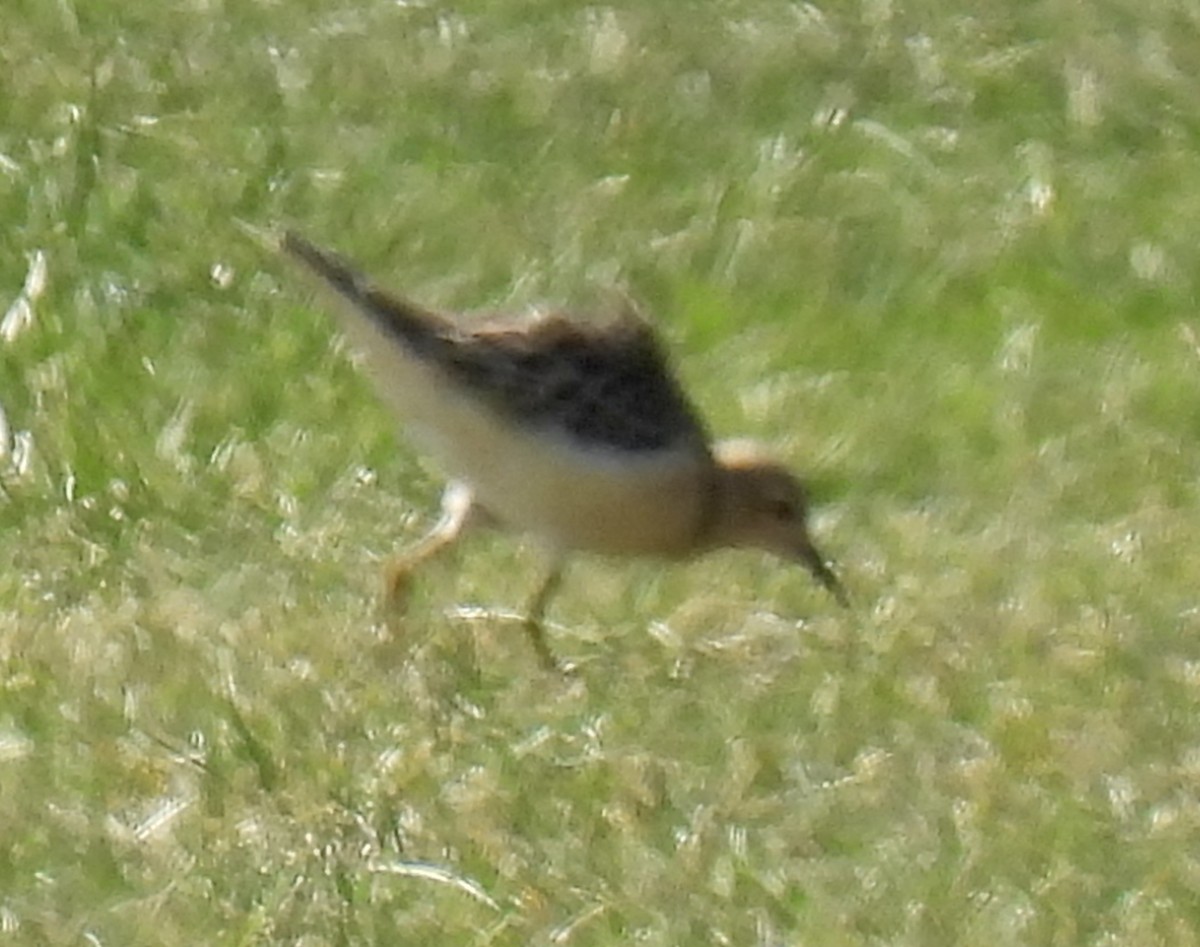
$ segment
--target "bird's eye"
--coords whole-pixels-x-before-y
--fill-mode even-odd
[[[774,519],[781,521],[790,521],[795,519],[797,515],[797,506],[791,499],[783,497],[779,497],[768,500],[767,509],[768,514]]]

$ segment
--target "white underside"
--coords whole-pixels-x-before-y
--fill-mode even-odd
[[[526,532],[556,551],[582,549],[604,553],[673,556],[688,552],[700,522],[706,458],[684,450],[635,452],[589,447],[563,436],[515,425],[456,385],[438,368],[413,357],[399,342],[376,328],[364,315],[342,306],[343,324],[352,347],[358,352],[383,398],[397,413],[407,429],[449,476],[469,484],[479,504],[506,526]]]

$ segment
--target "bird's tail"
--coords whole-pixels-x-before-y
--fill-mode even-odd
[[[284,233],[279,246],[285,253],[301,262],[358,311],[368,317],[377,328],[418,352],[423,352],[439,345],[453,329],[445,317],[403,299],[387,293],[333,252],[320,248],[290,229]]]

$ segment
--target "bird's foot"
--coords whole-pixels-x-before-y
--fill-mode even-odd
[[[411,595],[414,582],[414,565],[408,557],[398,557],[390,562],[385,568],[383,577],[384,589],[384,603],[390,609],[397,612],[404,611]]]
[[[534,617],[527,617],[523,622],[523,627],[538,658],[544,670],[568,676],[574,675],[578,670],[577,664],[569,661],[561,661],[555,656],[546,639],[541,621]]]

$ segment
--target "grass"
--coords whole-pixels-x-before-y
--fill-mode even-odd
[[[452,7],[398,3],[14,2],[0,44],[0,299],[16,301],[31,271],[29,319],[0,336],[0,940],[16,944],[1191,944],[1200,940],[1198,423],[1200,398],[1195,221],[1200,218],[1200,24],[1188,4],[1048,3],[972,10],[935,3],[812,6],[740,0],[599,6],[495,0]],[[748,555],[723,554],[684,568],[579,561],[553,614],[555,647],[583,665],[578,680],[548,678],[511,622],[453,606],[516,607],[538,579],[537,557],[504,538],[484,538],[424,581],[407,623],[388,622],[376,606],[381,559],[419,531],[439,488],[334,343],[331,321],[290,270],[241,236],[234,221],[293,223],[425,301],[476,309],[580,298],[613,282],[628,286],[659,315],[690,388],[720,434],[749,433],[778,445],[816,484],[819,538],[839,562],[858,606],[843,614],[801,574]]]

